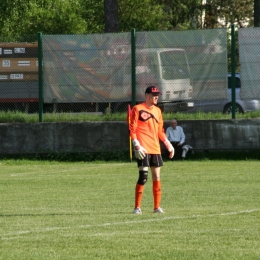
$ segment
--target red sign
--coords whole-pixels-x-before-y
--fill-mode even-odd
[[[126,58],[130,53],[130,46],[129,42],[128,42],[124,39],[117,39],[113,41],[112,42],[110,48],[110,54],[114,59],[118,60],[122,60]]]

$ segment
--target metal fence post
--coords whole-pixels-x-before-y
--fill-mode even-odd
[[[236,101],[235,78],[235,67],[236,63],[235,56],[235,35],[234,24],[232,24],[231,27],[231,79],[232,97],[232,119],[235,119],[236,117]]]
[[[39,122],[42,122],[43,120],[43,88],[42,71],[42,60],[43,56],[42,41],[42,33],[40,32],[38,32],[38,81],[39,99]]]
[[[136,64],[136,52],[135,54],[136,46],[136,42],[135,38],[136,36],[134,27],[131,31],[131,65],[132,69],[131,73],[132,77],[132,105],[133,107],[136,103],[136,70],[135,72]]]

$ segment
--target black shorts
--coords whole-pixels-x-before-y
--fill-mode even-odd
[[[137,158],[137,163],[138,167],[150,167],[152,166],[159,167],[163,166],[163,162],[161,154],[146,154],[145,158],[141,160],[138,160]]]

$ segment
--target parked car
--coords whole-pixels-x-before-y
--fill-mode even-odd
[[[197,111],[206,112],[220,112],[228,114],[232,113],[232,104],[231,77],[231,73],[228,73],[228,84],[227,95],[228,99],[218,100],[200,100],[194,101],[194,108],[193,108],[188,112],[199,112]],[[236,73],[235,77],[236,99],[236,112],[239,113],[244,113],[246,112],[260,110],[260,100],[245,99],[245,100],[240,99],[240,91],[241,87],[240,80],[240,74]]]

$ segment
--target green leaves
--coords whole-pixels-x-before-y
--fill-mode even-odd
[[[81,34],[86,32],[87,23],[81,15],[82,11],[80,1],[73,1],[73,5],[70,0],[58,1],[49,0],[41,1],[20,1],[15,5],[9,5],[8,1],[3,1],[4,3],[0,10],[0,40],[11,41],[10,36],[14,40],[17,35],[24,35],[35,34],[40,31],[49,34]]]
[[[166,30],[170,28],[170,25],[167,19],[165,19],[165,14],[163,10],[163,6],[151,0],[141,0],[143,1],[135,0],[119,0],[119,7],[120,31],[128,31],[134,28],[139,31],[160,30]]]
[[[133,27],[138,31],[152,31],[177,29],[180,30],[206,28],[228,27],[230,22],[234,22],[239,27],[245,27],[253,24],[254,0],[208,0],[206,1],[198,0],[118,0],[119,15],[119,27],[121,32],[129,32]],[[72,34],[95,33],[104,33],[105,26],[104,21],[104,1],[96,0],[0,0],[0,41],[14,41],[18,36],[24,35],[35,34],[40,31],[47,34]]]

